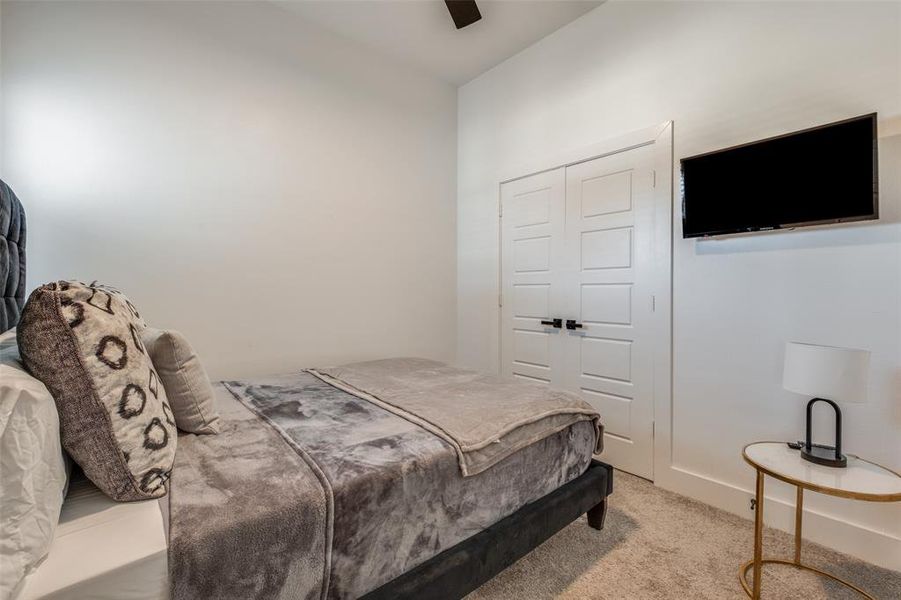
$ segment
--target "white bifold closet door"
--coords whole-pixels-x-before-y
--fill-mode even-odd
[[[545,384],[577,393],[600,411],[605,428],[603,459],[620,469],[647,478],[653,478],[653,289],[654,175],[652,146],[644,146],[509,182],[502,185],[502,271],[501,352],[503,374]]]

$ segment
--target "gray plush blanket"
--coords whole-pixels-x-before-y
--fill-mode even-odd
[[[169,566],[172,599],[317,599],[325,597],[328,588],[333,499],[319,468],[303,450],[261,420],[260,416],[232,398],[223,398],[220,393],[218,405],[222,421],[219,435],[180,434],[169,494]]]
[[[173,598],[358,598],[584,473],[597,443],[597,431],[591,420],[578,421],[515,453],[477,476],[462,477],[455,448],[446,440],[376,404],[335,387],[305,372],[278,377],[229,382],[216,386],[219,409],[223,419],[222,433],[212,436],[181,435],[170,490],[170,570]]]
[[[519,450],[579,421],[590,420],[594,425],[597,435],[596,454],[602,451],[600,416],[597,411],[577,395],[454,367],[435,361],[417,358],[396,358],[349,364],[341,367],[310,370],[311,373],[340,388],[422,426],[454,446],[463,476],[478,474]]]

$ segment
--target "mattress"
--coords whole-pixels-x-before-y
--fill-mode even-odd
[[[47,558],[25,581],[17,600],[89,598],[99,600],[160,600],[168,598],[167,541],[159,501],[153,500],[130,503],[117,503],[107,497],[80,473],[74,476],[61,512],[59,524]]]

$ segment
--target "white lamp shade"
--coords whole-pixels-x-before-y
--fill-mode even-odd
[[[852,349],[792,342],[787,342],[786,347],[783,378],[783,387],[787,390],[808,396],[846,402],[866,402],[868,372],[870,352],[865,350]]]

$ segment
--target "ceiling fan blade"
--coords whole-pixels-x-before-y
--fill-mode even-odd
[[[479,21],[482,17],[475,0],[444,0],[458,30]]]

